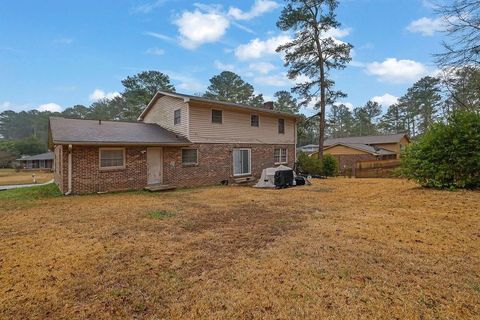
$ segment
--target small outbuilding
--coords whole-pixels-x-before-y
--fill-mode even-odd
[[[44,153],[31,156],[26,156],[19,159],[17,159],[23,169],[32,170],[40,169],[45,170],[53,170],[54,162],[54,153],[49,151],[49,152]]]

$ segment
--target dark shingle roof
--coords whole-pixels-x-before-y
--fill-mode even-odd
[[[31,156],[26,156],[19,159],[16,160],[19,160],[23,161],[28,160],[53,160],[54,156],[54,153],[52,152],[47,152],[45,153],[39,154]]]
[[[386,135],[369,136],[351,137],[342,138],[326,139],[324,143],[325,147],[326,146],[332,145],[338,143],[363,144],[371,145],[374,144],[397,143],[403,138],[401,137],[407,136],[403,133],[398,134]]]
[[[215,100],[196,96],[184,94],[174,92],[170,92],[158,91],[152,99],[137,120],[143,120],[144,117],[153,106],[158,99],[163,96],[167,96],[179,98],[184,99],[212,104],[222,105],[223,106],[241,109],[252,111],[259,113],[266,113],[278,116],[292,118],[300,118],[300,116],[294,114],[272,110],[260,107],[255,107],[241,104]]]
[[[191,143],[187,139],[163,128],[156,124],[151,124],[136,122],[104,121],[92,120],[69,119],[58,117],[50,117],[50,136],[52,144],[92,144],[115,145],[133,145],[137,144],[150,145],[162,145],[166,144],[173,145],[185,145]]]

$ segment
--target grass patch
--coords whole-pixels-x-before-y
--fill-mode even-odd
[[[147,213],[149,217],[153,218],[154,219],[158,219],[162,220],[168,218],[175,217],[177,213],[163,210],[152,210]]]
[[[46,185],[30,187],[22,188],[7,190],[0,191],[0,199],[5,200],[36,200],[46,198],[57,197],[62,195],[56,184],[52,183]]]

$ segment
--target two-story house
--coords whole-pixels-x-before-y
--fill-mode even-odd
[[[55,153],[55,181],[64,194],[75,194],[135,189],[140,189],[153,185],[160,185],[184,187],[219,184],[243,178],[258,178],[264,168],[283,164],[292,166],[295,160],[296,130],[297,117],[291,114],[273,111],[273,103],[269,102],[262,108],[211,100],[199,97],[175,93],[158,92],[135,122],[68,119],[56,117],[50,118],[49,129],[49,144]]]

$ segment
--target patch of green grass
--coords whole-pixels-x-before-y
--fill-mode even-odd
[[[176,214],[177,213],[163,210],[153,210],[148,212],[148,216],[152,217],[151,218],[163,220],[164,219],[176,216]]]
[[[52,183],[46,185],[30,187],[20,188],[0,191],[0,199],[5,200],[36,200],[46,198],[57,197],[62,195],[56,184]]]
[[[480,284],[473,284],[472,287],[474,291],[480,294]]]

